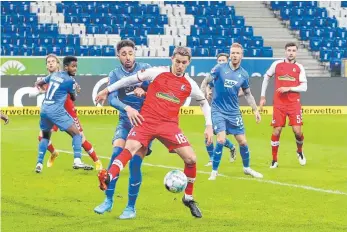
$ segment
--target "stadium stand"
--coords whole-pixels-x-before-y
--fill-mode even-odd
[[[312,52],[312,55],[320,61],[322,65],[334,72],[341,70],[341,62],[342,58],[347,58],[347,1],[332,1],[328,2],[322,1],[317,2],[313,1],[302,1],[298,2],[284,1],[272,1],[268,6],[274,11],[275,15],[283,21],[283,24],[289,28],[297,38],[301,40],[301,44]]]
[[[227,6],[225,1],[194,1],[188,2],[178,1],[156,2],[133,2],[129,1],[103,2],[82,1],[78,2],[71,1],[55,2],[24,2],[2,2],[1,11],[1,55],[40,56],[53,52],[59,55],[98,56],[114,56],[116,42],[126,38],[133,40],[137,44],[136,51],[136,56],[168,57],[176,45],[191,46],[194,55],[199,57],[214,56],[220,52],[228,52],[231,42],[239,42],[245,47],[245,56],[252,57],[273,57],[272,47],[264,46],[264,38],[254,35],[252,26],[246,25],[244,17],[237,15],[234,6]]]
[[[333,1],[329,2],[317,1],[228,2],[222,1],[145,1],[133,2],[129,1],[101,2],[88,1],[36,2],[23,1],[19,2],[4,1],[1,5],[1,55],[20,56],[43,56],[51,52],[61,55],[94,56],[115,56],[115,45],[122,39],[128,38],[136,43],[136,55],[143,57],[169,57],[174,47],[179,45],[192,47],[193,55],[199,57],[212,57],[221,52],[228,52],[231,42],[239,42],[245,47],[245,57],[283,57],[283,49],[285,42],[296,41],[303,46],[297,57],[305,67],[309,76],[330,76],[330,70],[340,69],[342,59],[347,57],[347,1]]]

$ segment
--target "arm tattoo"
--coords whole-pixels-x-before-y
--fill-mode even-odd
[[[255,100],[251,92],[250,88],[246,88],[248,89],[243,89],[244,94],[245,98],[248,103],[252,108],[255,112],[257,109],[257,105]]]
[[[208,74],[202,82],[201,87],[202,92],[205,94],[206,94],[206,90],[208,83],[212,81],[213,80],[212,76]]]

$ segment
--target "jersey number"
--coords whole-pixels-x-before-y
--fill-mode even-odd
[[[53,97],[58,88],[59,88],[60,84],[54,82],[50,85],[49,86],[49,87],[47,91],[47,98],[48,100],[52,100]]]
[[[186,143],[187,141],[186,137],[182,134],[176,134],[175,136],[179,144]]]
[[[301,123],[302,121],[302,116],[300,115],[296,115],[297,123]]]
[[[237,117],[236,120],[236,126],[243,126],[243,122],[242,117]]]

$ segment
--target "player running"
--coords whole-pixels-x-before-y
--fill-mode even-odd
[[[94,162],[96,170],[102,170],[102,163],[98,158],[91,143],[87,140],[83,132],[83,129],[78,118],[75,107],[74,102],[68,93],[64,106],[66,110],[73,119],[76,125],[79,130],[82,137],[82,146],[89,155]],[[50,74],[54,73],[59,71],[60,65],[60,61],[55,54],[49,54],[46,58],[46,67]],[[58,155],[58,150],[57,152],[53,145],[49,140],[48,149],[51,155],[47,162],[47,167],[53,167],[54,162]],[[44,91],[36,89],[37,91],[31,94],[31,96],[35,96],[46,91],[45,87]],[[92,170],[93,167],[85,164],[84,169],[87,170]],[[52,132],[57,132],[58,128],[55,124],[52,129]],[[76,92],[79,93],[80,89],[79,85],[76,82]],[[40,131],[39,138],[40,142],[42,138],[42,131]],[[76,169],[83,168],[77,165],[73,167]]]
[[[9,117],[5,114],[3,114],[0,110],[1,120],[5,121],[4,122],[4,126],[5,125],[9,123]]]
[[[143,147],[147,147],[152,139],[156,138],[164,144],[170,151],[178,154],[183,160],[185,164],[184,172],[188,179],[188,184],[185,190],[185,194],[182,200],[184,205],[188,207],[194,217],[201,218],[202,216],[201,212],[193,198],[193,187],[196,175],[196,156],[192,148],[184,135],[178,125],[179,112],[180,108],[188,97],[191,96],[200,102],[201,107],[205,117],[206,123],[205,135],[208,143],[212,143],[212,126],[210,106],[196,83],[184,73],[191,60],[191,50],[186,47],[176,47],[173,53],[171,67],[156,67],[141,71],[136,74],[118,81],[100,92],[95,101],[104,103],[109,93],[124,87],[145,81],[152,81],[148,89],[145,101],[140,114],[136,111],[129,115],[132,121],[138,125],[132,128],[130,132],[123,151],[114,161],[109,170],[103,170],[99,172],[100,189],[106,190],[111,180],[117,177],[119,173],[136,152]]]
[[[274,76],[275,80],[275,88],[276,90],[273,99],[273,116],[271,125],[273,126],[273,130],[271,138],[272,154],[272,162],[270,168],[278,168],[278,161],[277,157],[281,132],[286,123],[286,118],[288,115],[289,121],[289,126],[291,126],[296,139],[297,149],[297,155],[300,165],[306,165],[306,159],[302,150],[304,138],[302,131],[302,127],[303,123],[302,118],[300,98],[300,92],[307,92],[307,81],[304,66],[296,62],[296,56],[298,48],[295,43],[287,43],[285,46],[286,59],[275,61],[271,66],[264,76],[262,86],[260,103],[259,104],[261,109],[266,103],[265,95],[268,84],[271,77]]]
[[[213,85],[212,81],[213,79],[209,74],[203,81],[201,85],[201,89],[203,93],[205,93],[206,98],[210,101],[212,97],[212,89]],[[235,147],[232,143],[227,137],[225,141],[224,147],[227,147],[230,151],[230,162],[234,162],[236,159],[236,151]],[[209,156],[209,162],[204,166],[212,166],[213,160],[214,145],[213,142],[209,145],[207,145],[205,140],[206,149]],[[226,53],[221,53],[217,55],[217,62],[218,64],[227,63],[230,56]]]
[[[218,169],[222,155],[223,147],[225,143],[226,135],[230,134],[234,135],[239,145],[241,155],[243,164],[243,170],[246,175],[250,175],[256,178],[261,178],[264,176],[250,168],[250,156],[244,129],[243,119],[240,111],[238,94],[241,87],[245,97],[249,105],[251,106],[255,113],[257,124],[262,120],[254,98],[250,90],[248,73],[240,65],[243,55],[243,49],[241,45],[237,43],[233,43],[230,52],[231,62],[229,63],[218,64],[212,69],[211,74],[214,86],[213,90],[212,109],[212,118],[214,131],[217,136],[217,141],[214,152],[212,170],[209,180],[215,180],[218,174]]]
[[[141,96],[145,91],[141,88],[141,84],[134,84],[134,85],[122,88],[111,93],[108,99],[110,105],[119,110],[119,122],[114,135],[112,143],[113,145],[113,152],[109,166],[111,166],[114,160],[123,150],[127,136],[133,126],[128,117],[134,110],[139,111],[143,104],[144,97],[138,97],[135,95],[136,91]],[[135,44],[129,40],[122,40],[117,45],[117,55],[122,65],[109,73],[109,81],[110,85],[128,76],[135,75],[138,71],[146,69],[150,67],[150,65],[146,63],[141,63],[135,62]],[[119,218],[122,219],[136,218],[135,204],[137,199],[142,181],[141,167],[143,158],[146,153],[146,148],[142,151],[137,153],[131,160],[129,166],[130,174],[128,192],[128,203],[125,209]],[[118,178],[114,178],[110,183],[107,190],[105,191],[106,197],[103,203],[93,209],[97,213],[102,214],[107,211],[111,211],[113,204],[113,198]],[[148,86],[149,82],[144,82],[143,85]]]
[[[39,144],[39,150],[38,159],[35,171],[38,173],[42,172],[44,156],[46,152],[49,142],[51,136],[51,132],[54,125],[57,125],[60,130],[65,131],[73,138],[74,163],[72,167],[76,169],[81,168],[88,170],[92,170],[91,166],[82,163],[81,158],[82,137],[74,119],[66,110],[64,106],[68,95],[70,95],[72,101],[75,100],[75,93],[76,81],[70,76],[75,76],[77,69],[77,58],[69,56],[64,58],[63,63],[65,71],[61,72],[54,72],[49,75],[35,84],[38,89],[42,89],[45,84],[48,84],[48,88],[45,95],[45,98],[42,105],[40,115],[40,126],[42,133],[42,138]]]

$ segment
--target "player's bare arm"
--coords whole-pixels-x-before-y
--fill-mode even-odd
[[[35,87],[40,88],[38,89],[42,89],[43,85],[47,84],[46,83],[43,77],[42,79],[41,79],[36,82],[35,83]]]
[[[208,95],[208,83],[210,83],[213,79],[213,77],[212,76],[208,74],[204,79],[201,84],[201,88],[200,86],[202,92],[204,93],[207,98]]]
[[[259,111],[258,111],[256,102],[251,92],[250,88],[246,88],[248,89],[243,89],[244,95],[246,100],[251,107],[255,114],[256,118],[256,122],[260,124],[261,118]]]
[[[1,111],[0,116],[1,114],[1,118],[5,123],[4,122],[5,125],[9,123],[9,118],[5,113],[4,115]]]

